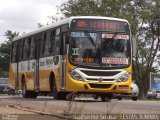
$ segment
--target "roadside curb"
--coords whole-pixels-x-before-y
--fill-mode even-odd
[[[65,119],[72,120],[76,120],[76,119],[69,117],[61,115],[57,115],[46,112],[39,111],[37,110],[33,110],[25,108],[19,107],[21,106],[13,105],[7,105],[7,107],[9,107],[21,110],[29,112],[36,113],[42,115],[46,115],[55,117]]]

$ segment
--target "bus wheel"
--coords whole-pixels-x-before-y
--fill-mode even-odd
[[[66,95],[68,95],[64,92],[58,92],[56,87],[55,80],[52,80],[53,83],[51,84],[52,86],[50,87],[52,87],[51,91],[52,89],[53,99],[58,100],[65,100],[66,99]]]

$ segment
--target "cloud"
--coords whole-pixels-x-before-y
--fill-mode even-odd
[[[16,31],[22,33],[31,31],[37,28],[37,23],[41,23],[43,24],[47,23],[48,17],[46,16],[54,16],[56,13],[56,6],[61,4],[67,0],[1,0],[0,3],[0,26],[1,24],[0,31],[0,43],[4,42],[5,39],[3,35],[8,30]]]

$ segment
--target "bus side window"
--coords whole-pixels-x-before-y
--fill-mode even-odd
[[[35,57],[35,40],[33,36],[31,39],[30,50],[30,54],[29,58],[32,59]]]
[[[19,59],[20,61],[23,60],[23,50],[24,40],[20,40],[19,47]]]
[[[29,39],[25,39],[24,44],[23,55],[23,59],[25,59],[29,58],[30,50],[30,46],[31,38],[27,38]]]
[[[55,38],[56,30],[52,30],[50,36],[50,41],[51,45],[49,49],[50,49],[49,52],[51,54],[55,54]]]
[[[24,40],[23,53],[23,59],[26,59],[27,57],[27,43],[28,45],[27,41],[29,40],[25,39]]]
[[[11,58],[11,62],[16,62],[17,50],[17,42],[13,42],[12,45],[12,49]]]
[[[43,48],[44,47],[43,51],[44,50],[43,52],[45,56],[49,55],[49,51],[51,46],[50,39],[50,35],[51,31],[48,31],[45,36],[45,43],[42,44],[44,44]]]
[[[44,44],[43,46],[44,41],[43,38],[44,40],[44,35],[41,33],[39,33],[35,35],[35,56],[33,56],[37,59],[42,56],[43,56],[43,52],[44,53],[43,51],[44,47],[43,49]]]
[[[55,55],[59,55],[60,53],[60,28],[59,28],[57,29],[56,30],[55,43]]]
[[[45,51],[45,47],[47,35],[46,31],[43,35],[43,38],[41,42],[42,42],[42,50],[41,55],[43,56]]]
[[[31,38],[32,37],[28,38],[28,45],[27,54],[27,58],[31,57],[30,56],[30,50],[31,42]]]

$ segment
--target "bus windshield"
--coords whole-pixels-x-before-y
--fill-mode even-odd
[[[69,54],[71,63],[73,63],[79,65],[89,66],[98,67],[109,67],[124,66],[129,65],[129,63],[131,55],[129,35],[128,33],[101,32],[97,32],[79,31],[73,31],[71,32],[70,47]]]

